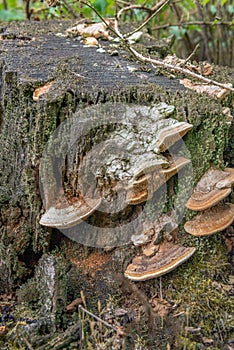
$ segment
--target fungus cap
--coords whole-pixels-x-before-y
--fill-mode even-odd
[[[195,247],[186,247],[175,245],[165,246],[161,249],[153,256],[146,256],[144,255],[135,257],[132,262],[127,268],[124,274],[126,277],[134,281],[144,281],[149,279],[158,277],[170,272],[180,265],[188,259],[193,255],[196,249]]]
[[[73,227],[86,219],[99,207],[101,203],[101,199],[89,199],[87,203],[82,199],[80,199],[71,205],[68,205],[62,208],[50,207],[41,218],[40,223],[41,225],[49,227],[54,227],[62,229]]]
[[[169,167],[166,169],[162,169],[162,173],[164,174],[166,181],[167,181],[173,176],[177,173],[185,166],[191,162],[189,159],[182,157],[176,157],[178,158],[173,158],[170,163],[170,167]]]
[[[207,236],[223,230],[232,224],[234,220],[234,204],[228,203],[222,205],[218,205],[198,214],[191,220],[185,223],[184,227],[185,231],[195,236]]]
[[[143,202],[152,198],[154,192],[155,192],[173,176],[179,171],[186,165],[191,161],[183,157],[177,157],[179,158],[171,159],[168,163],[170,167],[164,168],[160,167],[158,170],[153,169],[152,173],[150,174],[143,175],[128,186],[127,191],[126,202],[131,205],[139,204]]]
[[[164,128],[160,130],[157,136],[158,140],[157,142],[157,146],[159,150],[159,152],[164,152],[175,143],[181,139],[185,134],[193,128],[193,125],[190,124],[185,122],[178,122],[173,125]]]
[[[202,177],[195,188],[193,193],[191,197],[188,201],[186,205],[189,209],[197,211],[202,211],[214,206],[229,195],[231,192],[231,186],[234,182],[234,169],[227,168],[223,171],[214,169],[209,169]]]

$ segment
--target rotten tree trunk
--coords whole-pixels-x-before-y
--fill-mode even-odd
[[[67,243],[66,257],[70,261],[77,261],[73,268],[77,268],[80,274],[87,274],[82,269],[87,268],[98,290],[99,278],[105,286],[96,297],[103,293],[103,298],[111,293],[113,278],[111,283],[105,281],[105,274],[118,271],[123,272],[133,253],[131,245],[108,252],[98,250],[91,253],[98,260],[91,262],[102,268],[102,273],[95,271],[96,275],[92,272],[93,266],[86,266],[76,259],[75,249],[80,252],[80,259],[84,258],[84,252],[80,246],[73,243],[54,228],[47,228],[39,223],[44,211],[39,184],[40,175],[39,165],[48,140],[62,122],[83,108],[91,105],[120,102],[147,105],[163,102],[175,106],[174,118],[193,125],[193,129],[184,138],[186,146],[190,153],[195,183],[211,165],[221,168],[225,165],[233,166],[233,126],[228,125],[226,115],[222,113],[222,104],[233,109],[231,94],[221,103],[205,94],[199,95],[182,87],[178,79],[155,75],[152,67],[146,66],[142,67],[139,63],[130,60],[127,53],[120,50],[118,56],[112,56],[108,52],[98,53],[95,48],[84,48],[82,44],[75,39],[65,38],[57,33],[64,33],[70,22],[52,22],[50,23],[30,23],[12,24],[2,30],[0,73],[0,92],[1,96],[0,117],[1,138],[0,143],[0,234],[0,293],[11,292],[33,275],[35,267],[43,253],[50,253],[56,247],[63,249],[62,241]],[[50,90],[37,101],[32,99],[35,89],[50,81],[54,81]],[[45,265],[50,266],[55,272],[61,261],[44,259],[37,268],[45,273]],[[74,289],[84,290],[86,281],[83,286],[81,277],[78,286],[70,286],[72,297],[77,296]],[[168,207],[172,199],[171,190],[175,183],[169,184],[168,195]],[[57,316],[54,305],[47,305],[55,319]],[[64,308],[69,298],[62,294],[61,298]],[[223,78],[228,79],[229,73],[223,68]],[[92,296],[93,290],[89,284],[87,294]],[[37,270],[37,284],[42,272]],[[62,284],[57,281],[57,288],[61,290]]]

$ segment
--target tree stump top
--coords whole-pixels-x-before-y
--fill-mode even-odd
[[[44,82],[53,79],[58,73],[61,68],[65,65],[75,79],[80,75],[86,86],[91,89],[95,86],[101,88],[111,88],[113,91],[113,86],[156,84],[160,86],[164,89],[177,90],[184,90],[184,88],[177,79],[171,79],[162,75],[156,76],[151,65],[144,66],[132,59],[128,53],[122,49],[118,49],[118,56],[112,56],[111,53],[114,49],[110,47],[110,42],[102,40],[100,42],[101,46],[107,51],[103,53],[97,51],[96,47],[86,47],[76,38],[65,37],[66,29],[71,25],[71,21],[52,21],[50,22],[35,22],[13,23],[0,28],[1,36],[1,56],[4,61],[5,71],[12,72],[17,72],[19,81],[35,83]]]

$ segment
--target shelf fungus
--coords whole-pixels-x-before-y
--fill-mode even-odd
[[[136,281],[141,281],[161,276],[173,270],[187,260],[195,251],[194,247],[187,248],[174,243],[175,237],[178,231],[178,225],[172,213],[166,213],[168,214],[163,214],[153,222],[144,222],[142,234],[137,237],[146,237],[150,238],[150,242],[146,244],[147,240],[141,242],[142,248],[142,254],[134,257],[131,264],[127,268],[125,272],[125,276],[130,279]],[[136,241],[132,238],[134,245],[138,245]]]
[[[189,259],[193,255],[195,251],[195,247],[185,247],[173,244],[164,243],[166,244],[161,244],[159,250],[152,256],[143,255],[135,257],[132,262],[127,268],[124,276],[134,281],[144,281],[152,278],[156,278],[170,272]]]
[[[185,223],[184,228],[187,232],[195,236],[207,236],[221,231],[225,229],[233,223],[234,219],[234,204],[227,203],[225,204],[220,204],[206,210],[198,214],[191,220]]]
[[[99,106],[84,112],[78,111],[75,119],[75,126],[70,125],[68,121],[55,134],[53,142],[49,142],[49,148],[42,161],[43,165],[40,170],[41,190],[44,201],[45,212],[40,221],[41,225],[63,229],[69,229],[84,221],[91,215],[90,222],[94,219],[103,223],[104,213],[108,212],[113,214],[110,220],[113,227],[117,227],[116,222],[121,223],[121,232],[126,233],[122,227],[128,221],[121,215],[126,207],[131,207],[152,198],[154,193],[160,189],[164,184],[190,161],[184,157],[174,156],[174,150],[168,149],[181,139],[193,126],[187,122],[179,121],[173,118],[174,106],[162,103],[152,106],[147,106],[116,104],[115,109],[112,104],[107,103],[103,106]],[[147,235],[135,234],[139,227],[131,235],[136,245],[146,244],[152,238],[150,230]],[[137,212],[137,207],[133,207],[133,212]],[[77,138],[78,130],[82,134]],[[99,218],[97,210],[101,213]],[[74,123],[72,117],[70,123]],[[88,126],[89,132],[85,132]]]
[[[64,229],[72,227],[80,223],[86,219],[99,207],[101,203],[101,199],[89,199],[87,202],[82,199],[78,199],[74,204],[69,205],[67,201],[66,206],[58,207],[51,206],[45,213],[41,218],[40,223],[41,225],[49,227],[54,227]]]
[[[149,173],[144,175],[140,173],[140,176],[136,175],[136,180],[130,183],[127,190],[126,202],[131,205],[135,205],[143,202],[147,200],[152,198],[154,192],[155,192],[173,176],[181,170],[185,166],[191,161],[183,157],[175,157],[174,159],[170,158],[165,164],[159,164],[158,168],[156,167],[148,167],[148,171],[151,170]]]
[[[234,182],[234,169],[230,168],[226,168],[224,171],[213,169],[209,169],[203,176],[200,180],[195,188],[193,193],[191,197],[188,201],[186,205],[189,209],[196,211],[202,211],[214,206],[229,195],[231,192],[231,187]]]
[[[170,125],[163,128],[158,132],[158,140],[156,144],[160,152],[164,152],[165,151],[175,143],[181,139],[187,132],[191,130],[193,126],[191,124],[184,122],[175,122]]]

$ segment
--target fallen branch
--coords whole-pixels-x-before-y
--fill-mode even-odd
[[[206,83],[215,85],[220,87],[231,91],[234,92],[234,88],[226,84],[218,82],[212,79],[207,78],[199,74],[192,72],[188,69],[179,67],[171,64],[165,63],[163,60],[148,58],[139,53],[129,45],[129,50],[138,60],[156,65],[174,71],[176,71],[191,77],[202,81]]]
[[[75,18],[78,18],[79,17],[75,10],[70,5],[66,0],[62,0],[62,3],[68,12],[72,14],[71,15]]]

